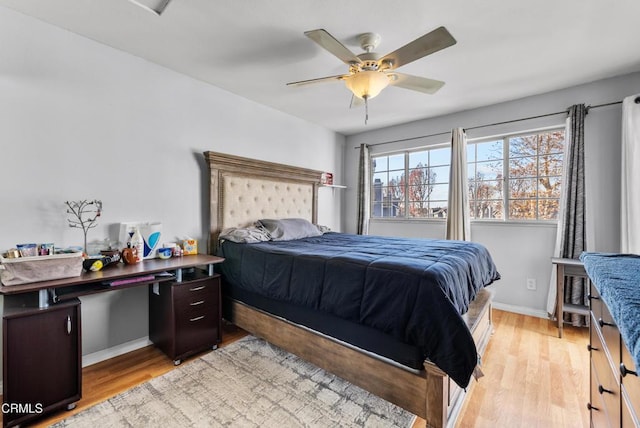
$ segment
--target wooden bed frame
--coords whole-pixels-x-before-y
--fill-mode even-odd
[[[466,393],[432,362],[425,361],[423,370],[414,370],[302,326],[236,301],[231,301],[231,322],[239,327],[320,367],[426,420],[426,426],[439,428],[453,426],[462,406]],[[245,227],[260,218],[302,217],[317,224],[317,196],[321,175],[318,171],[213,152],[204,152],[210,171],[210,206],[211,210],[210,251],[215,251],[221,230],[230,227]],[[482,355],[492,332],[491,309],[491,292],[483,288],[464,317],[474,338],[478,352]]]

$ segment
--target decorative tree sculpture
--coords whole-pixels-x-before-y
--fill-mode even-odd
[[[83,200],[79,201],[64,201],[68,208],[66,213],[74,215],[73,217],[68,219],[69,228],[82,228],[84,235],[84,253],[87,254],[87,236],[88,230],[97,226],[96,222],[102,211],[102,201],[98,200],[86,201],[88,200]]]

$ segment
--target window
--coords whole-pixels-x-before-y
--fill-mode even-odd
[[[564,144],[564,130],[553,130],[534,133],[506,136],[502,138],[469,143],[467,155],[468,162],[469,196],[471,219],[556,220],[558,216]]]
[[[558,216],[564,145],[564,129],[557,129],[523,134],[515,134],[502,137],[468,142],[467,154],[468,170],[470,214],[472,219],[513,220],[556,220]],[[447,147],[440,146],[434,148],[375,156],[371,158],[372,165],[371,214],[373,218],[446,218],[451,150]]]
[[[377,218],[446,218],[450,161],[450,147],[438,147],[434,148],[372,157],[372,194],[371,198],[372,204],[371,216]]]

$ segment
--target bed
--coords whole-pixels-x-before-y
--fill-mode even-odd
[[[452,426],[463,402],[464,391],[490,336],[491,328],[491,293],[484,287],[499,277],[486,250],[476,244],[463,245],[450,241],[440,241],[426,252],[420,249],[425,241],[411,240],[412,249],[399,251],[396,245],[406,244],[397,239],[330,233],[289,241],[237,244],[227,241],[218,246],[219,232],[230,227],[245,228],[259,219],[305,219],[312,223],[317,223],[317,196],[321,175],[318,171],[210,152],[205,152],[210,173],[211,251],[223,254],[227,259],[223,265],[224,314],[226,319],[251,333],[291,352],[425,419],[428,427]],[[436,265],[445,270],[444,280],[435,287],[419,286],[424,279],[420,272],[431,272]],[[396,266],[399,252],[417,255],[399,271]],[[298,292],[301,288],[308,289],[313,281],[322,281],[323,294]],[[416,309],[415,302],[425,300],[436,302],[430,309]],[[362,279],[375,270],[379,271],[370,284],[362,286]],[[450,256],[457,252],[477,265],[468,265]],[[260,282],[269,284],[269,291],[259,290]],[[386,290],[387,295],[376,296],[376,289]],[[391,298],[398,294],[405,296],[397,302]],[[326,297],[329,293],[336,299],[332,302]],[[271,275],[272,280],[264,281],[265,275]],[[419,318],[409,322],[406,318]]]

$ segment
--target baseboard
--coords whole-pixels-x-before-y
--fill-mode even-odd
[[[549,319],[548,313],[544,310],[539,310],[528,307],[519,306],[501,303],[494,301],[492,304],[493,308],[504,311],[516,313],[545,319]]]
[[[82,368],[86,367],[127,353],[153,344],[152,343],[147,336],[142,338],[123,343],[110,348],[82,356]]]

